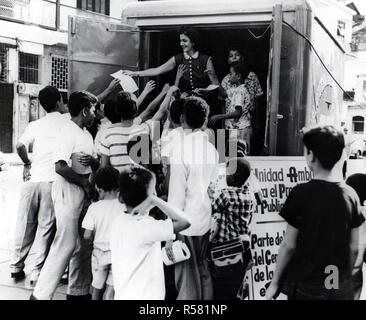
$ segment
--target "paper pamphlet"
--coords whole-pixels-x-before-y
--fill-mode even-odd
[[[132,77],[129,76],[122,73],[122,70],[120,70],[110,75],[112,76],[112,77],[120,80],[120,84],[124,91],[132,93],[138,90],[138,87]]]

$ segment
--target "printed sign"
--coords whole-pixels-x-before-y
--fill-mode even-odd
[[[263,196],[262,204],[256,208],[251,224],[252,236],[252,240],[251,247],[254,265],[251,271],[247,274],[249,285],[249,299],[254,300],[258,300],[265,299],[266,290],[265,285],[270,282],[273,277],[277,259],[278,249],[284,237],[286,228],[286,222],[279,215],[280,210],[284,204],[286,199],[293,187],[300,183],[304,183],[308,181],[312,178],[312,174],[308,167],[303,157],[275,157],[257,158],[248,158],[251,164],[253,173],[257,177]],[[279,299],[287,297],[282,294]]]

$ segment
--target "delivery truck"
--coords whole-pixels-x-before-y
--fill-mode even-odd
[[[75,17],[69,18],[69,42],[68,49],[69,61],[70,91],[85,89],[98,94],[111,80],[110,74],[121,69],[140,70],[160,65],[180,51],[178,29],[185,24],[196,27],[200,32],[205,52],[212,56],[216,72],[220,80],[228,73],[227,56],[229,47],[234,44],[239,45],[245,56],[245,61],[258,76],[265,94],[258,106],[255,121],[255,142],[262,143],[267,155],[276,156],[297,156],[303,153],[299,131],[306,125],[325,123],[340,125],[340,119],[343,95],[342,88],[344,63],[351,40],[353,11],[340,2],[331,0],[220,0],[206,1],[167,0],[163,1],[141,1],[128,3],[123,11],[120,24]],[[160,87],[166,82],[174,83],[175,71],[155,79]],[[140,89],[148,79],[138,79]]]
[[[234,44],[244,52],[245,61],[257,75],[264,92],[263,98],[258,101],[254,126],[255,136],[254,142],[261,144],[267,156],[249,157],[253,172],[257,176],[263,196],[262,203],[256,207],[251,224],[252,235],[251,244],[253,267],[246,275],[242,292],[247,292],[250,300],[264,299],[267,286],[273,277],[279,246],[285,234],[286,223],[278,214],[292,188],[297,184],[309,181],[311,174],[304,159],[300,131],[305,125],[320,124],[340,125],[342,110],[343,93],[342,89],[344,66],[352,36],[352,16],[354,12],[340,2],[329,0],[197,0],[193,1],[168,0],[164,1],[142,1],[129,3],[123,11],[120,24],[70,17],[69,22],[69,59],[70,91],[86,89],[97,94],[111,81],[111,74],[121,69],[140,70],[158,66],[180,51],[178,30],[182,26],[188,25],[196,27],[202,35],[202,51],[211,55],[217,75],[220,80],[228,73],[227,57],[229,48]],[[173,84],[175,71],[155,78],[159,88],[166,82]],[[220,183],[226,184],[224,163],[221,167]],[[140,90],[148,79],[138,78]],[[338,165],[342,167],[342,159]]]

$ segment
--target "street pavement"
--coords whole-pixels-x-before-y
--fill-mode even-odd
[[[10,250],[13,242],[15,230],[16,215],[19,198],[20,189],[22,184],[22,167],[20,159],[15,154],[10,155],[6,155],[6,160],[11,164],[8,171],[0,171],[0,300],[28,300],[33,288],[30,284],[29,278],[34,257],[34,251],[31,249],[29,256],[25,262],[26,266],[24,270],[26,274],[26,279],[16,283],[10,276],[9,261],[10,263]],[[66,286],[60,284],[53,299],[56,300],[64,300],[66,297]]]
[[[29,280],[32,265],[33,265],[34,252],[31,251],[25,263],[26,265],[25,272],[27,276],[25,280],[17,283],[14,282],[10,277],[9,260],[10,262],[10,249],[14,238],[16,215],[20,190],[22,183],[22,163],[16,154],[4,154],[4,158],[10,165],[9,170],[5,171],[0,171],[0,300],[28,300],[32,290]],[[366,173],[366,159],[349,160],[349,174],[360,172]],[[54,296],[54,300],[64,300],[66,296],[66,286],[60,284]],[[366,300],[366,284],[361,295],[361,300]],[[366,280],[366,269],[364,264],[363,273]]]

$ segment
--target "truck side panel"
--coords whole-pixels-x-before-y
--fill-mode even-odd
[[[127,28],[120,25],[99,21],[95,21],[83,18],[76,17],[69,20],[69,43],[68,47],[69,65],[69,92],[77,90],[87,90],[95,94],[98,94],[103,91],[112,79],[111,74],[123,68],[134,69],[138,69],[139,36],[139,32],[131,31]]]

